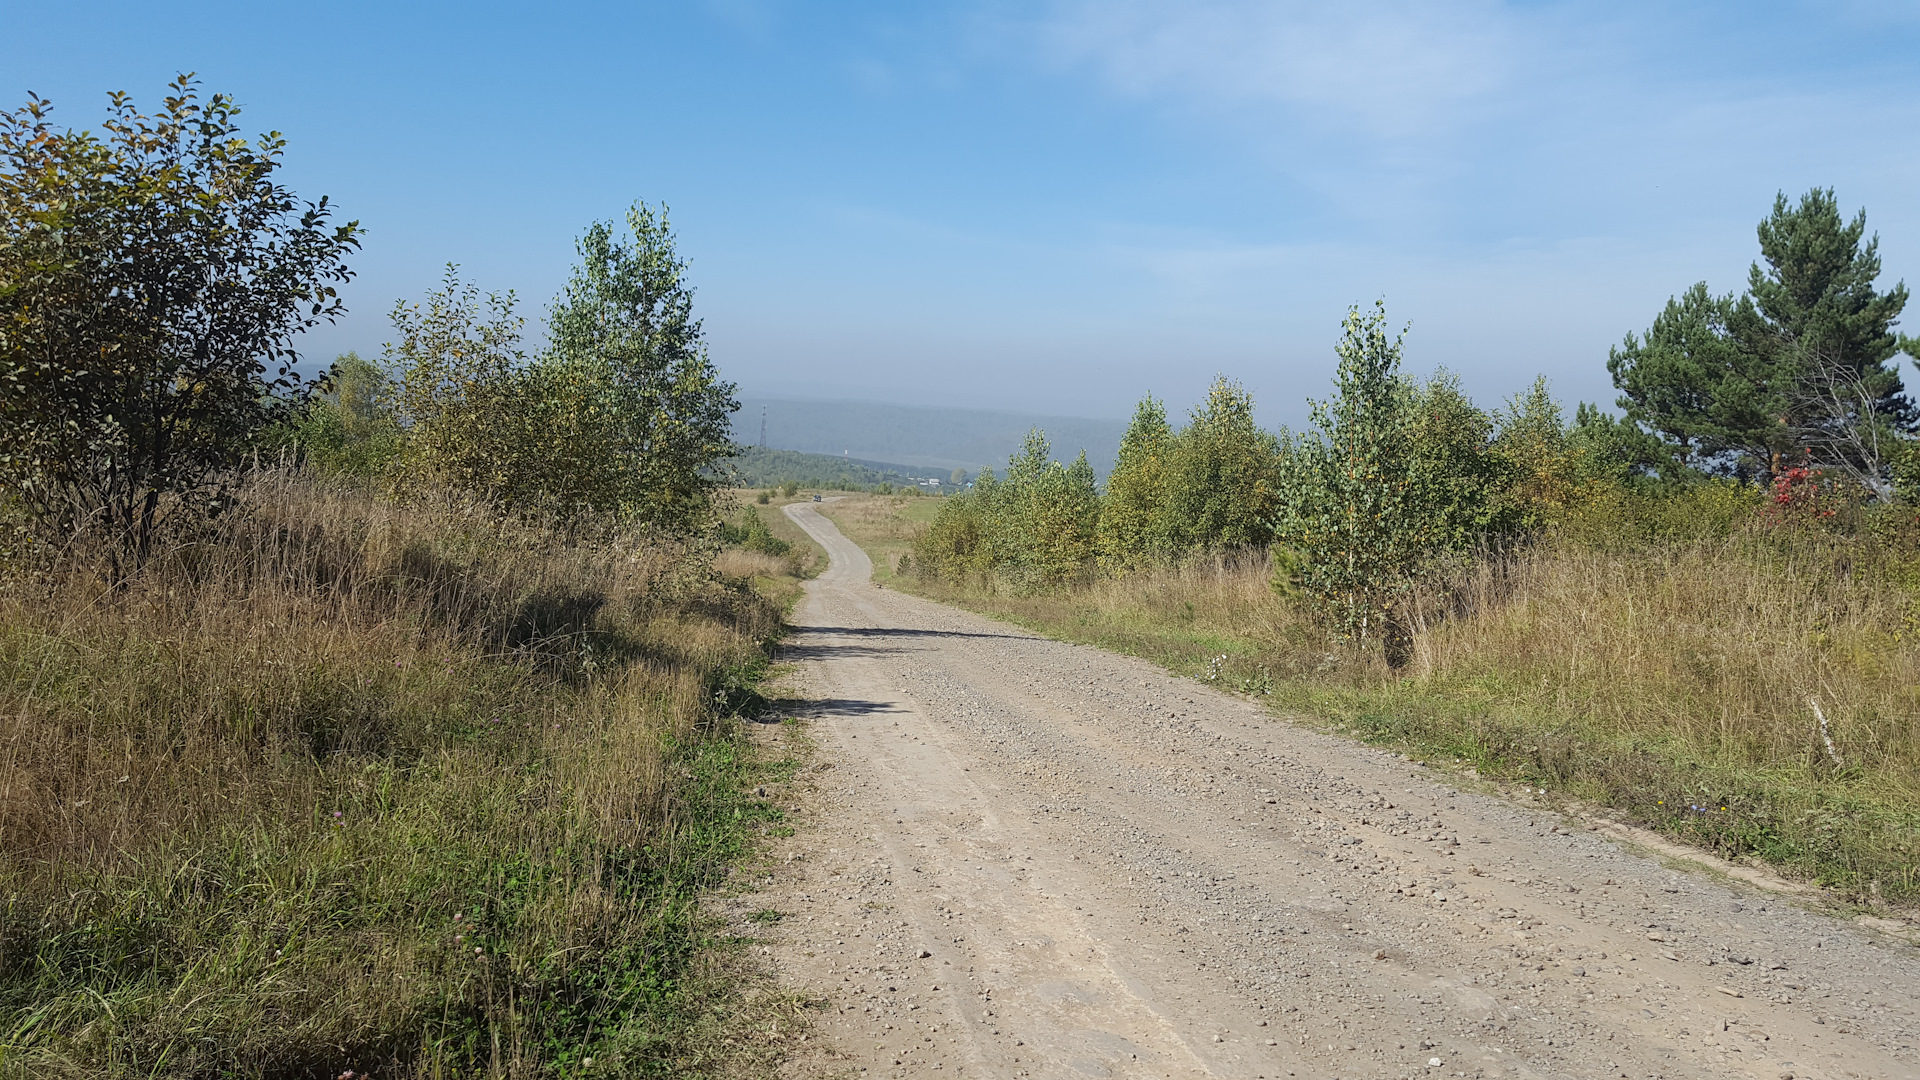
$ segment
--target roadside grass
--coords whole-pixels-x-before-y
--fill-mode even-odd
[[[787,543],[790,547],[791,575],[801,580],[812,579],[825,570],[829,560],[825,550],[785,514],[782,508],[791,503],[812,501],[810,492],[790,496],[773,494],[765,504],[757,501],[765,489],[736,489],[731,494],[736,502],[757,512],[775,537]]]
[[[750,791],[791,766],[753,748],[736,715],[753,708],[781,622],[780,593],[708,571],[699,552],[634,536],[587,544],[454,508],[408,507],[283,476],[255,483],[211,534],[167,552],[138,577],[110,590],[83,567],[32,576],[15,568],[0,601],[0,1075],[26,1077],[588,1076],[685,1076],[754,1072],[770,1050],[736,1033],[759,1024],[765,1010],[739,995],[750,966],[697,908],[782,816]]]
[[[943,502],[936,497],[860,495],[822,504],[821,512],[867,552],[874,565],[873,578],[878,583],[892,583],[900,580],[902,562],[910,553],[913,540],[933,519]]]
[[[1263,555],[1242,553],[1082,582],[1055,594],[1018,594],[986,581],[959,583],[902,578],[897,586],[1055,636],[1134,655],[1223,688],[1264,696],[1276,710],[1408,755],[1545,797],[1609,807],[1625,819],[1730,858],[1759,860],[1869,906],[1920,900],[1920,652],[1911,567],[1868,542],[1819,532],[1754,530],[1613,548],[1565,536],[1480,567],[1423,595],[1411,666],[1401,672],[1331,636],[1270,585],[1274,569]],[[886,551],[912,523],[878,524],[879,509],[842,505],[833,517],[855,541]],[[1829,752],[1811,700],[1828,719]]]

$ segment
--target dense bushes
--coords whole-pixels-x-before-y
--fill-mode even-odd
[[[970,491],[947,500],[915,548],[912,563],[924,573],[954,577],[993,573],[1024,589],[1059,585],[1081,572],[1091,560],[1100,505],[1093,471],[1083,453],[1069,466],[1050,459],[1050,448],[1043,434],[1036,430],[1028,434],[1021,451],[1011,459],[1004,479],[984,469]]]
[[[772,556],[785,556],[792,552],[791,544],[775,536],[756,508],[750,505],[742,509],[738,523],[722,522],[719,532],[719,537],[723,543],[740,547],[746,550]]]
[[[1238,385],[1222,379],[1182,431],[1170,428],[1162,405],[1150,397],[1140,404],[1102,496],[1083,452],[1070,466],[1052,461],[1046,437],[1036,430],[1009,462],[1004,479],[985,469],[968,492],[949,499],[914,548],[913,564],[922,574],[950,578],[987,575],[1021,588],[1048,588],[1099,568],[1111,572],[1175,559],[1195,550],[1265,545],[1271,538],[1279,462],[1277,438],[1253,424],[1251,397]]]
[[[386,357],[390,391],[371,400],[390,417],[379,430],[395,432],[391,457],[317,441],[322,461],[351,462],[378,471],[404,494],[458,493],[513,513],[557,521],[610,520],[684,533],[708,525],[720,477],[715,465],[731,453],[729,414],[738,406],[706,354],[666,217],[641,204],[628,213],[629,241],[616,243],[610,226],[596,223],[580,241],[581,265],[549,315],[549,347],[531,360],[518,350],[522,325],[511,296],[485,295],[449,269],[445,284],[422,304],[399,304],[392,314],[398,338]],[[341,399],[322,397],[299,430],[311,438],[340,429]]]

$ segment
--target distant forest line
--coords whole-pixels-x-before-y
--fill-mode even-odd
[[[849,458],[841,456],[748,446],[742,447],[730,461],[732,482],[740,487],[767,488],[791,484],[805,488],[831,488],[845,490],[866,490],[886,484],[894,488],[919,488],[928,493],[955,492],[968,474],[963,470],[950,471],[920,466]]]

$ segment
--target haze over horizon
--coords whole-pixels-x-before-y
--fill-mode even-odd
[[[1920,144],[1897,133],[1920,130],[1920,6],[1875,2],[1737,4],[1402,2],[1345,5],[1153,0],[802,5],[771,0],[714,0],[698,4],[199,6],[190,12],[126,3],[28,7],[9,17],[19,39],[87,46],[13,50],[0,70],[9,109],[39,92],[62,124],[97,128],[111,89],[153,108],[176,71],[198,71],[205,91],[236,95],[248,129],[286,132],[289,182],[368,227],[346,321],[309,339],[308,354],[379,353],[393,302],[423,296],[451,261],[485,289],[516,290],[534,320],[565,279],[578,233],[639,199],[670,204],[718,364],[750,396],[884,401],[1115,419],[1148,391],[1183,413],[1218,371],[1246,382],[1269,424],[1302,424],[1305,397],[1325,395],[1344,309],[1384,297],[1417,372],[1444,363],[1488,406],[1546,373],[1562,399],[1612,402],[1605,352],[1695,280],[1734,291],[1757,255],[1753,229],[1776,195],[1828,186],[1881,237],[1885,284],[1920,278]]]

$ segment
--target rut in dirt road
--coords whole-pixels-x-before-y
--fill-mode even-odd
[[[790,868],[750,901],[788,914],[768,933],[782,976],[829,1003],[797,1070],[882,1075],[1194,1077],[1920,1077],[1920,955],[1911,945],[1805,910],[1770,893],[1664,867],[1554,813],[1442,786],[1399,757],[1306,729],[1138,661],[1060,642],[868,584],[869,560],[808,503],[786,511],[830,551],[831,569],[809,587],[786,657],[797,664],[819,750],[805,809],[818,816],[782,854]]]

